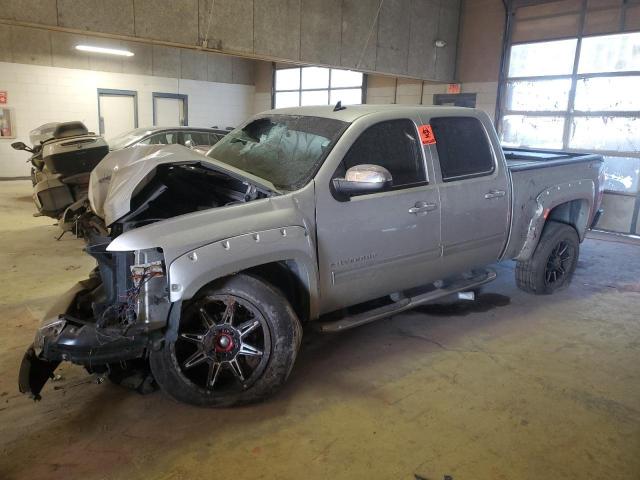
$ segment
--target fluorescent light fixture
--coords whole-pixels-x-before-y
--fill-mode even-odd
[[[84,45],[78,45],[74,48],[81,51],[96,53],[116,55],[129,57],[134,56],[133,52],[127,50],[108,48],[94,46]]]

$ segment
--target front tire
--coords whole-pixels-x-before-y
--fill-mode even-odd
[[[279,290],[257,278],[246,274],[239,274],[224,279],[203,290],[183,307],[176,341],[166,341],[160,350],[151,352],[150,363],[154,377],[164,392],[176,400],[199,406],[224,407],[260,401],[273,394],[283,385],[291,371],[301,342],[302,328],[291,306]]]
[[[538,295],[551,294],[570,285],[577,264],[579,253],[579,238],[575,229],[571,226],[553,221],[547,221],[533,256],[527,261],[517,263],[516,270],[516,284],[521,290]]]

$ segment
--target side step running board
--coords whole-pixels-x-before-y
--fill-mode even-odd
[[[412,297],[402,299],[392,304],[384,306],[351,316],[346,317],[338,320],[325,322],[318,322],[317,326],[320,332],[325,333],[331,333],[341,331],[363,325],[416,307],[455,293],[475,288],[492,281],[497,277],[496,272],[490,269],[486,269],[483,273],[470,278],[457,281],[449,285]]]

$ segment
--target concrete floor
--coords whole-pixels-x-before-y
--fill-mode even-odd
[[[328,478],[413,479],[415,474],[428,479],[441,479],[445,473],[458,479],[640,479],[640,244],[587,239],[572,287],[552,297],[532,297],[515,289],[512,263],[498,267],[499,279],[486,287],[479,301],[461,306],[424,308],[334,336],[306,335],[296,368],[283,391],[266,403],[237,409],[209,410],[177,404],[158,392],[145,397],[109,384],[76,384],[88,378],[80,367],[62,366],[62,379],[45,387],[42,402],[34,403],[17,392],[18,364],[48,303],[92,269],[92,262],[81,252],[82,242],[68,237],[56,243],[57,230],[50,218],[33,218],[29,182],[0,182],[0,304],[3,313],[0,340],[0,479],[159,479],[236,478],[324,479]]]

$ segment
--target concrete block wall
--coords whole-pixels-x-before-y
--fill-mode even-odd
[[[18,2],[14,0],[0,0],[0,18],[9,23],[28,22],[77,34],[82,32],[106,34],[120,41],[129,41],[139,38],[154,42],[169,42],[175,45],[204,47],[233,54],[243,54],[257,59],[276,60],[349,68],[442,81],[453,81],[461,0],[385,0],[377,17],[380,0],[109,0],[33,0]],[[34,41],[25,42],[25,55],[47,56],[46,48],[36,38],[43,39],[46,31],[30,33]],[[204,76],[204,61],[195,54],[190,68],[184,69],[194,76]],[[435,48],[435,40],[443,40],[448,44],[443,48]]]
[[[189,125],[207,127],[215,125],[222,127],[235,126],[254,113],[254,86],[250,85],[175,78],[115,72],[102,72],[87,70],[0,62],[0,90],[8,92],[8,107],[13,109],[17,139],[0,139],[0,177],[28,176],[29,172],[26,153],[12,150],[9,143],[19,140],[29,144],[28,135],[31,129],[48,122],[79,120],[85,123],[90,130],[98,132],[98,105],[97,88],[133,90],[138,92],[138,110],[139,126],[152,126],[152,92],[179,93],[188,95]]]
[[[367,87],[366,104],[415,104],[432,105],[434,94],[446,94],[448,83],[439,83],[375,75],[367,75]],[[476,93],[476,107],[486,112],[494,121],[497,98],[498,82],[469,82],[460,84],[462,93]]]
[[[4,24],[0,23],[0,61],[27,64],[102,71],[118,73],[138,74],[224,83],[236,83],[250,85],[254,84],[254,61],[215,53],[106,38]],[[104,47],[126,49],[134,53],[133,57],[121,57],[79,52],[74,47],[79,44],[87,44]]]
[[[273,66],[271,62],[256,61],[255,75],[254,114],[272,109],[273,70]]]
[[[496,105],[498,100],[498,82],[463,82],[461,85],[461,93],[476,93],[476,108],[483,110],[490,116],[492,120],[495,120]]]

